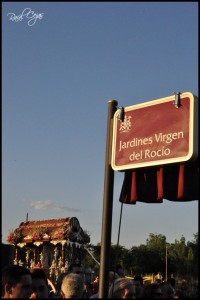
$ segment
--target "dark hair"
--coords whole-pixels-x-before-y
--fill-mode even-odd
[[[120,276],[124,277],[124,272],[122,267],[121,264],[117,264],[115,268],[115,272]]]
[[[160,285],[156,283],[151,283],[153,284],[145,284],[142,289],[141,293],[139,297],[142,298],[154,298],[157,294],[157,290],[160,289],[159,297],[160,296],[162,295],[161,290],[161,289]]]
[[[48,287],[48,280],[46,272],[42,269],[31,269],[30,272],[33,280],[34,279],[43,279]]]
[[[167,281],[168,282],[173,286],[171,287],[175,287],[175,279],[171,277],[172,278],[168,278]]]
[[[133,280],[136,281],[140,281],[140,284],[143,285],[143,279],[141,275],[135,275]]]
[[[13,266],[8,266],[3,269],[2,272],[2,292],[4,296],[4,288],[7,283],[13,287],[18,283],[20,282],[22,276],[27,275],[31,275],[30,270],[25,267],[17,265],[11,265]]]
[[[81,264],[77,263],[79,264],[75,263],[73,263],[69,266],[68,271],[68,272],[72,272],[73,268],[77,267],[81,268],[82,267]]]

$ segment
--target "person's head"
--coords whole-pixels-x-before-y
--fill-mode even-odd
[[[136,289],[132,281],[131,280],[124,277],[122,278],[117,278],[112,285],[111,285],[109,289],[108,298],[136,298]]]
[[[68,273],[71,273],[82,274],[83,272],[81,264],[78,264],[74,263],[70,265],[68,269]]]
[[[30,271],[26,268],[22,266],[14,265],[13,266],[9,266],[4,268],[2,271],[2,297],[5,298],[29,298],[30,295],[32,291],[32,280]]]
[[[61,294],[63,298],[82,298],[84,294],[85,290],[84,282],[82,277],[81,276],[81,275],[73,273],[68,273],[63,279],[61,287]]]
[[[49,289],[47,276],[44,270],[42,269],[33,269],[31,270],[32,282],[32,291],[31,298],[48,298],[49,296]]]
[[[156,278],[155,281],[155,283],[159,284],[162,283],[162,279],[158,278]]]
[[[168,282],[170,283],[173,288],[175,288],[175,283],[176,285],[175,279],[171,277],[172,278],[168,278],[167,281]]]
[[[109,285],[111,285],[118,277],[119,279],[119,276],[116,272],[110,271],[109,272]]]
[[[160,285],[163,295],[163,298],[173,298],[174,293],[174,289],[169,282],[162,282]]]
[[[119,264],[117,264],[116,267],[116,272],[120,277],[124,277],[125,276],[124,273],[122,266]]]
[[[95,281],[94,279],[95,282],[99,282],[99,275],[98,273],[95,277]]]
[[[138,298],[163,298],[162,289],[161,291],[160,285],[156,283],[151,283],[153,284],[147,284],[143,285],[141,292]]]
[[[143,279],[141,275],[135,275],[133,281],[134,279],[135,284],[136,282],[139,283],[142,287],[143,283]]]
[[[142,276],[138,275],[135,275],[133,281],[134,286],[135,284],[136,290],[136,295],[138,298],[139,293],[140,294],[143,284],[143,280]]]

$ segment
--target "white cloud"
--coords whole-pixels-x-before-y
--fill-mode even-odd
[[[46,210],[50,208],[50,210],[52,206],[51,202],[53,201],[49,200],[40,200],[33,202],[29,205],[32,207],[36,210]]]
[[[38,210],[47,210],[62,211],[66,211],[79,212],[80,210],[81,209],[72,208],[65,206],[55,204],[50,200],[39,200],[37,201],[31,202],[30,205],[33,209]]]

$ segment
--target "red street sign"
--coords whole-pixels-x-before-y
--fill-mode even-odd
[[[198,124],[197,120],[198,116],[198,98],[191,93],[187,92],[176,96],[175,95],[135,105],[124,108],[124,121],[119,120],[120,109],[114,113],[112,150],[111,165],[114,170],[122,170],[138,168],[187,161],[198,156],[198,132]]]

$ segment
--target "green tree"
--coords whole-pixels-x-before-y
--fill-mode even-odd
[[[162,272],[160,273],[165,273],[166,265],[166,249],[167,245],[166,238],[164,235],[160,234],[155,234],[151,233],[150,232],[149,237],[146,241],[147,248],[148,248],[151,254],[151,260],[150,262],[152,270],[153,273]]]
[[[117,263],[118,264],[120,264],[124,270],[124,261],[128,251],[124,246],[113,244],[115,245],[111,245],[111,255],[110,257],[112,258],[110,262],[110,270],[111,270],[115,271]]]
[[[198,232],[192,236],[194,236],[193,240],[186,243],[185,237],[181,236],[180,240],[176,239],[174,243],[167,243],[165,235],[150,233],[148,238],[146,240],[146,245],[142,244],[138,246],[134,246],[127,250],[124,246],[116,245],[111,245],[111,256],[110,269],[114,269],[117,264],[121,264],[124,270],[126,276],[130,276],[150,274],[160,272],[165,278],[166,264],[166,253],[167,255],[167,260],[168,278],[172,273],[174,277],[180,276],[190,278],[195,282],[197,281],[198,271]],[[99,266],[85,250],[85,265],[92,268],[95,272],[99,272]],[[91,244],[90,243],[89,248],[96,260],[100,261],[101,244],[99,242],[96,246]]]
[[[146,245],[141,245],[137,247],[133,247],[130,249],[129,264],[129,269],[131,266],[131,274],[138,275],[145,274],[149,272],[154,272],[150,270],[152,270],[152,265],[153,267],[152,261],[155,261],[155,256],[152,251],[148,249]]]
[[[101,247],[100,244],[98,244],[96,246],[92,244],[88,244],[84,249],[84,256],[83,265],[84,269],[86,269],[90,267],[94,272],[95,274],[99,274],[100,252]]]
[[[157,250],[157,252],[161,254],[162,256],[165,251],[166,245],[166,238],[165,236],[160,234],[156,234],[150,233],[149,236],[149,238],[147,238],[146,243],[147,247],[152,250]]]
[[[180,274],[185,274],[186,272],[186,265],[187,249],[186,245],[185,238],[183,235],[180,240],[175,239],[175,243],[171,245],[169,255],[175,267],[176,272]]]
[[[189,266],[189,273],[190,271],[191,275],[198,276],[198,233],[197,233],[192,236],[194,236],[194,240],[190,242],[187,243],[187,247],[189,248],[188,258]]]

